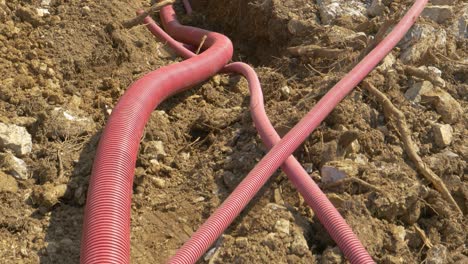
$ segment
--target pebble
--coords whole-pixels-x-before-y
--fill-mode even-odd
[[[422,100],[431,104],[435,107],[437,113],[440,115],[443,122],[450,124],[457,123],[463,115],[463,110],[459,102],[455,99],[447,92],[437,87],[433,90],[422,94],[421,98]]]
[[[156,186],[157,187],[162,189],[163,188],[166,186],[166,181],[164,179],[160,178],[152,178],[152,179]]]
[[[274,228],[276,232],[285,234],[289,235],[290,233],[290,222],[288,220],[284,219],[280,219],[275,223],[275,227]]]
[[[18,191],[18,184],[15,179],[11,176],[4,173],[5,172],[0,171],[0,193],[5,192],[9,192],[14,193]]]
[[[366,11],[365,4],[359,1],[353,0],[316,0],[319,8],[321,20],[323,24],[333,24],[335,21],[343,16],[351,16],[355,20],[365,20],[367,19],[365,15]]]
[[[434,5],[430,6],[426,6],[423,11],[421,15],[430,19],[440,24],[441,24],[450,19],[453,15],[453,10],[451,6],[445,5]]]
[[[160,159],[166,156],[167,154],[165,151],[164,145],[162,141],[150,141],[146,143],[145,146],[144,152],[147,154],[149,154],[153,155],[156,159]]]
[[[291,93],[291,89],[287,86],[283,86],[280,90],[283,96],[287,96]]]
[[[405,92],[405,98],[411,101],[418,103],[421,101],[421,95],[429,92],[433,90],[433,86],[431,82],[427,81],[421,81],[423,82],[418,82],[416,83],[410,88]]]
[[[444,246],[440,244],[436,245],[435,245],[427,251],[425,262],[427,264],[442,264],[447,263],[447,248]]]
[[[427,52],[429,48],[433,48],[443,52],[446,48],[447,36],[447,32],[443,29],[436,29],[432,26],[427,24],[417,24],[410,29],[403,39],[399,42],[399,46],[401,49],[400,58],[402,62],[406,64],[411,63],[417,64],[421,59]]]
[[[306,240],[302,234],[296,234],[292,243],[290,248],[292,253],[296,255],[301,256],[305,255],[309,250],[309,248]]]
[[[349,160],[340,160],[338,161],[331,161],[326,163],[321,169],[321,179],[323,183],[330,183],[338,181],[347,177],[352,177],[358,175],[358,169],[356,165],[353,161]]]
[[[453,129],[451,125],[447,124],[435,124],[432,128],[435,144],[440,147],[445,147],[451,144],[451,143],[453,139]]]
[[[20,156],[24,156],[32,151],[32,140],[31,136],[26,129],[26,128],[14,125],[8,125],[0,122],[0,150],[8,149],[13,151],[15,155]]]
[[[237,237],[235,240],[235,245],[239,247],[240,248],[244,248],[248,247],[249,243],[248,244],[248,239],[245,237]]]
[[[372,17],[378,16],[382,14],[385,10],[385,6],[382,2],[382,0],[373,0],[367,10],[367,14]]]
[[[24,180],[29,178],[27,165],[26,164],[23,160],[16,157],[13,154],[9,153],[3,153],[5,154],[0,154],[0,164],[3,169],[14,177],[18,179],[20,179]]]

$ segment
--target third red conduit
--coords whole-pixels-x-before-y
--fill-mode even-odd
[[[171,6],[166,6],[161,12],[165,27],[174,38],[184,43],[196,45],[203,36],[208,35],[205,44],[206,52],[175,65],[171,65],[150,73],[134,83],[124,95],[116,106],[105,128],[99,144],[91,178],[86,207],[81,252],[81,263],[130,263],[130,208],[134,167],[140,138],[144,127],[153,108],[167,97],[203,80],[219,71],[232,56],[232,46],[229,40],[219,34],[181,25],[176,21],[174,12]],[[378,63],[398,42],[410,28],[426,4],[428,0],[417,0],[412,7],[388,36],[349,73],[328,92],[306,116],[278,142],[246,177],[226,200],[177,253],[169,262],[173,263],[194,263],[233,221],[268,179],[333,109]],[[353,263],[373,262],[366,252],[349,261]],[[261,138],[272,145],[280,137],[266,139],[264,134]],[[314,190],[303,190],[298,186],[300,192],[314,192]],[[356,244],[349,247],[351,251],[361,244]]]

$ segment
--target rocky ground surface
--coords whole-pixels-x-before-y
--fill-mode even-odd
[[[150,6],[149,1],[45,0],[0,0],[0,191],[0,257],[4,263],[77,263],[87,186],[100,133],[113,107],[129,85],[147,72],[181,60],[164,43],[157,41],[142,25],[125,31],[120,26],[121,22],[132,17],[137,8]],[[378,263],[468,263],[467,223],[418,170],[407,154],[395,121],[385,114],[381,103],[359,86],[336,109],[294,154],[341,213]],[[162,263],[178,249],[252,168],[266,152],[253,126],[248,107],[249,96],[246,81],[238,76],[217,75],[198,86],[166,101],[154,112],[142,139],[135,174],[132,214],[132,263]],[[402,0],[286,0],[192,0],[194,12],[189,18],[177,2],[180,20],[184,23],[220,32],[232,38],[236,50],[233,60],[247,62],[255,67],[262,82],[268,114],[282,136],[395,24],[413,2]],[[466,163],[468,154],[468,121],[466,117],[468,102],[468,4],[458,0],[432,0],[413,28],[367,79],[387,96],[404,114],[418,153],[427,166],[442,179],[465,216],[468,212],[468,187]],[[282,172],[277,172],[241,215],[199,263],[345,263],[344,257],[316,217]]]

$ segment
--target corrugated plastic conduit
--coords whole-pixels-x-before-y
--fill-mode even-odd
[[[89,186],[81,246],[81,263],[130,263],[130,209],[134,169],[140,140],[145,125],[151,113],[158,104],[168,97],[200,82],[222,70],[228,72],[238,72],[251,79],[251,88],[257,85],[258,79],[242,64],[236,63],[223,68],[232,56],[232,43],[223,35],[188,26],[182,26],[177,22],[172,6],[166,6],[160,11],[164,27],[172,37],[181,42],[197,46],[203,36],[207,36],[204,46],[206,50],[198,56],[187,53],[187,60],[177,64],[164,67],[150,73],[133,83],[115,107],[103,132],[97,151]],[[245,178],[233,192],[182,247],[170,261],[170,263],[195,263],[240,213],[273,173],[283,164],[283,168],[295,185],[315,210],[328,201],[320,201],[320,193],[318,188],[306,188],[300,180],[303,169],[291,155],[309,135],[350,91],[385,57],[404,35],[415,21],[428,0],[417,0],[407,13],[387,37],[321,99],[304,118],[281,140],[277,135],[264,114],[253,115],[256,125],[262,138],[269,147],[275,144],[268,153]],[[344,253],[352,263],[374,263],[364,249],[358,254],[351,253],[362,245],[349,230],[351,245],[339,245]],[[344,227],[340,227],[333,231],[333,225],[327,225],[325,218],[333,219],[332,213],[324,211],[324,218],[320,219],[332,236],[334,232],[338,233],[334,239],[339,244],[341,230],[349,229],[343,219]],[[256,111],[263,106],[263,101],[251,101],[251,108]]]

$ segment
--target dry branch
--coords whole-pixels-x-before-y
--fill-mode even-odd
[[[123,22],[122,25],[126,28],[131,28],[140,24],[144,21],[145,17],[146,17],[153,14],[154,13],[158,12],[162,7],[173,4],[176,0],[163,0],[151,6],[150,8],[139,15],[129,20]]]
[[[306,46],[301,46],[291,47],[287,49],[289,53],[290,53],[297,56],[303,56],[303,55],[323,57],[331,59],[337,58],[347,50],[332,48],[328,48],[315,45],[304,45]]]
[[[422,175],[434,185],[435,189],[439,191],[442,195],[457,211],[458,215],[463,215],[462,211],[439,176],[434,173],[423,161],[417,153],[415,145],[411,137],[410,131],[406,123],[406,119],[403,113],[395,107],[389,99],[381,92],[371,84],[365,81],[364,80],[363,86],[369,93],[376,97],[377,101],[383,106],[384,112],[387,118],[393,117],[393,118],[396,123],[398,131],[404,146],[405,151]]]
[[[419,78],[429,81],[435,85],[441,87],[445,87],[445,81],[440,77],[432,73],[425,70],[410,66],[404,66],[404,70],[406,74]]]

